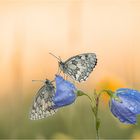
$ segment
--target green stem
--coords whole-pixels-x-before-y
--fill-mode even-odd
[[[105,92],[106,93],[112,98],[113,98],[118,101],[121,102],[122,102],[120,99],[113,91],[109,90],[103,90],[101,91],[97,94],[95,89],[94,94],[94,99],[89,96],[89,95],[84,93],[83,91],[79,90],[75,93],[79,96],[85,95],[89,99],[91,103],[91,107],[95,120],[96,135],[96,139],[99,140],[99,135],[100,121],[98,117],[99,103],[99,101],[101,94]]]
[[[77,92],[78,97],[79,96],[83,96],[84,94],[87,98],[88,96],[89,101],[90,99],[91,104],[91,108],[95,119],[95,123],[96,135],[96,139],[99,140],[99,133],[100,121],[98,117],[98,113],[99,103],[100,94],[97,95],[96,91],[94,91],[94,99],[96,100],[94,100],[87,94],[86,94],[80,90]]]
[[[87,98],[88,96],[88,98],[92,104],[92,98],[87,94],[80,90],[79,90],[75,93],[79,96],[83,96],[84,94]]]
[[[95,120],[95,124],[96,134],[96,139],[99,140],[99,121],[100,123],[98,116],[98,112],[97,110],[95,114],[94,110],[93,112]],[[92,106],[92,111],[94,109]]]
[[[98,117],[98,113],[99,105],[99,96],[97,96],[96,101],[96,108],[95,106],[96,110],[95,117],[96,127],[95,125],[96,129],[96,139],[99,140],[99,133],[100,121]]]
[[[99,140],[99,131],[100,123],[100,119],[98,117],[99,104],[99,100],[100,96],[99,93],[97,96],[96,90],[94,94],[95,102],[92,100],[92,101],[91,105],[93,114],[95,119],[95,123],[96,135],[96,139]],[[92,103],[94,102],[94,104]]]
[[[95,118],[96,124],[96,134],[97,140],[99,140],[99,123],[98,112],[97,110],[97,114]]]
[[[103,92],[106,92],[111,98],[113,96],[113,92],[110,90],[101,90],[99,93],[100,96]]]

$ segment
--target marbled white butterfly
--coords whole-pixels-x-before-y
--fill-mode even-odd
[[[96,66],[97,62],[96,54],[94,53],[85,53],[74,56],[70,58],[64,62],[62,62],[60,56],[59,58],[55,56],[51,53],[49,53],[58,59],[59,67],[62,72],[63,70],[63,73],[69,76],[73,79],[79,82],[86,81],[86,80],[89,76],[91,72],[92,72],[94,67]]]
[[[45,81],[41,81],[45,83],[39,90],[36,95],[34,100],[32,106],[30,113],[30,119],[32,120],[36,120],[44,118],[52,115],[56,113],[55,112],[58,110],[53,108],[54,104],[52,100],[54,96],[55,92],[55,89],[51,81],[47,80]]]

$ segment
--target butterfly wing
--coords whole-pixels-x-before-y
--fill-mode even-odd
[[[55,93],[55,90],[53,85],[52,84],[48,85],[50,84],[45,84],[45,85],[41,87],[37,93],[33,102],[32,108],[30,114],[30,119],[33,120],[43,119],[44,118],[52,115],[55,114],[55,113],[57,110],[53,108],[54,103],[53,103],[52,99]]]
[[[82,82],[80,81],[85,81],[88,77],[91,72],[92,72],[94,67],[96,66],[97,62],[96,54],[94,53],[85,53],[83,54],[77,55],[68,59],[68,60],[64,62],[65,66],[64,73],[68,74],[71,78],[77,81]]]

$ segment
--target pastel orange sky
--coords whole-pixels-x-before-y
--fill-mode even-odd
[[[33,85],[31,81],[33,79],[44,79],[47,77],[53,79],[58,67],[56,59],[49,55],[49,51],[65,60],[70,57],[77,54],[87,52],[96,52],[98,59],[98,64],[86,83],[82,84],[86,90],[87,87],[94,87],[101,79],[114,78],[118,81],[125,83],[131,87],[134,86],[138,88],[140,65],[139,66],[140,54],[140,1],[138,0],[45,0],[34,0],[36,1],[28,0],[29,1],[23,0],[0,0],[0,68],[0,76],[1,78],[0,83],[1,85],[0,94],[6,94],[18,87],[23,89],[40,85],[41,84]]]

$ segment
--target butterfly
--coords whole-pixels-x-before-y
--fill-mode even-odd
[[[44,84],[39,90],[36,95],[34,99],[30,113],[30,119],[33,120],[43,119],[44,118],[52,115],[56,113],[56,111],[58,110],[53,107],[54,105],[53,101],[52,101],[55,94],[55,88],[52,83],[52,82],[47,79],[47,80],[41,82],[44,82]]]
[[[59,72],[63,71],[63,73],[67,75],[73,79],[79,82],[86,81],[90,74],[93,70],[95,67],[97,63],[97,61],[96,54],[94,53],[85,53],[74,56],[70,58],[64,62],[62,61],[60,57],[59,58],[54,55],[51,53],[49,53],[58,59],[59,67],[61,71]]]

